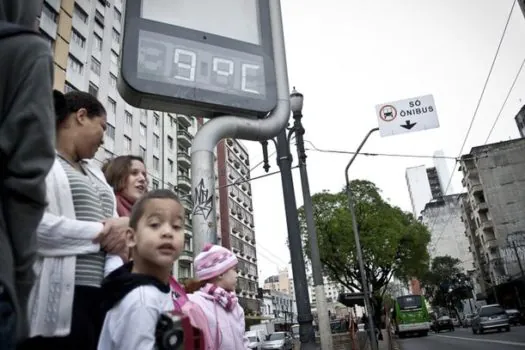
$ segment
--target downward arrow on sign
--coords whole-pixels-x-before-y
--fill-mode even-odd
[[[417,123],[411,123],[410,120],[406,120],[405,124],[400,126],[404,128],[408,130],[409,130],[414,127]]]

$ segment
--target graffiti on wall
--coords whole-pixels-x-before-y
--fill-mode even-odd
[[[200,215],[207,219],[212,212],[214,208],[213,194],[205,185],[202,177],[198,185],[194,190],[194,202],[193,215]]]

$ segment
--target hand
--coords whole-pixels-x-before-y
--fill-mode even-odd
[[[121,256],[126,262],[129,253],[126,241],[126,232],[128,228],[129,218],[124,217],[122,218],[115,218],[109,219],[104,222],[104,228],[97,238],[97,241],[106,252]]]

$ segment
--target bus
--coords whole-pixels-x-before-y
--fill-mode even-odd
[[[426,299],[420,295],[406,295],[396,298],[392,314],[392,319],[394,322],[395,330],[399,337],[402,338],[411,333],[417,333],[422,336],[427,336],[430,329],[430,316],[427,307]]]

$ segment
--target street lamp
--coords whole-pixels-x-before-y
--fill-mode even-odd
[[[298,319],[301,343],[315,343],[312,323],[313,319],[308,294],[308,290],[297,207],[291,170],[292,158],[290,151],[290,139],[295,134],[302,189],[305,214],[310,245],[313,277],[318,306],[318,310],[327,310],[327,304],[324,289],[318,242],[313,215],[313,209],[306,166],[306,155],[303,138],[305,130],[302,124],[302,112],[304,96],[294,88],[290,96],[290,105],[294,121],[293,126],[287,129],[288,133],[284,130],[278,135],[276,144],[277,154],[277,163],[281,170],[281,175],[287,220],[288,236],[295,287]],[[329,317],[325,312],[319,312],[319,330],[322,349],[333,349]],[[268,161],[267,141],[263,141],[264,170],[268,173],[270,167]]]

